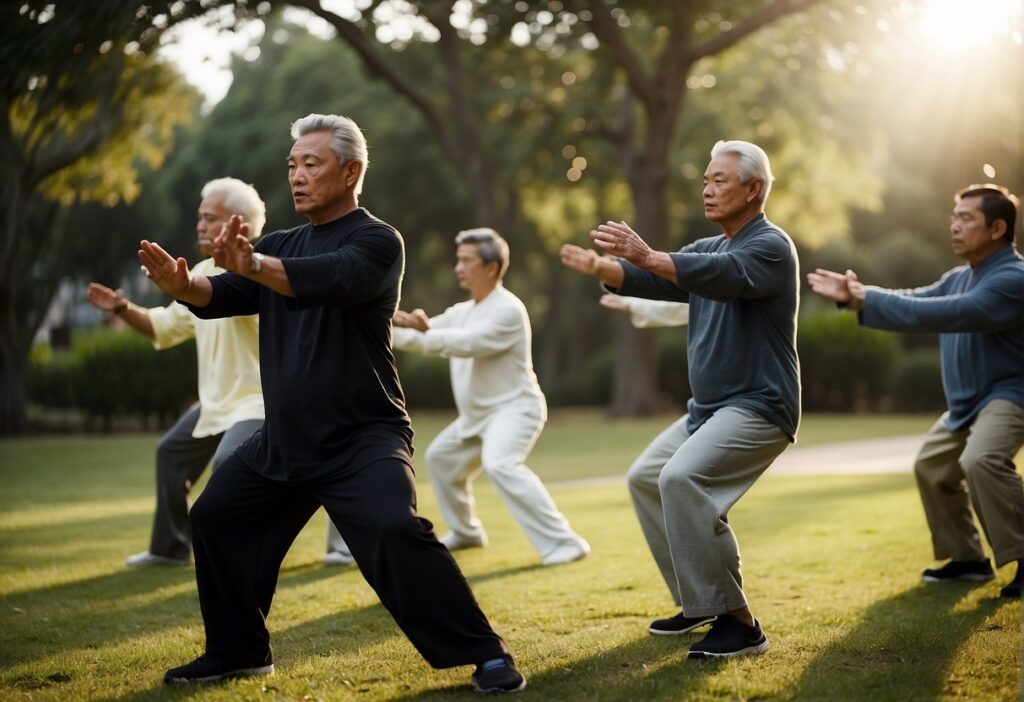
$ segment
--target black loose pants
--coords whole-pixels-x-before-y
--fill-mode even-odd
[[[471,664],[502,656],[508,651],[479,607],[468,584],[448,550],[437,541],[429,521],[416,516],[415,487],[411,466],[396,458],[379,460],[340,473],[303,481],[272,480],[251,469],[234,454],[216,470],[190,512],[197,583],[205,627],[207,653],[236,662],[253,665],[271,662],[272,657],[266,621],[275,591],[281,563],[298,533],[322,504],[340,530],[367,581],[408,638],[431,666],[440,668]]]

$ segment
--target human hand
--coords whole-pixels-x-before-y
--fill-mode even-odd
[[[127,302],[122,289],[115,290],[98,283],[92,282],[88,284],[86,292],[88,301],[95,307],[105,312],[112,313]]]
[[[252,274],[252,262],[254,247],[248,237],[249,231],[249,225],[238,215],[232,215],[212,244],[212,251],[214,262],[217,266],[233,272],[248,276]]]
[[[400,310],[396,311],[392,321],[395,326],[414,329],[425,332],[429,329],[429,316],[420,308],[416,308],[411,313]]]
[[[141,240],[138,255],[142,264],[142,270],[147,277],[164,292],[176,298],[189,289],[191,280],[186,260],[180,256],[176,259],[168,254],[158,243]]]
[[[570,269],[585,275],[597,275],[599,266],[600,256],[596,251],[584,249],[573,244],[564,244],[561,248],[559,254],[561,263]]]
[[[861,309],[865,293],[865,286],[860,282],[856,273],[849,269],[843,274],[828,270],[819,268],[815,272],[807,274],[807,279],[812,292],[843,305],[849,305],[855,309]]]
[[[612,293],[606,293],[599,300],[602,307],[622,313],[630,313],[630,305],[624,300],[622,296]]]
[[[590,232],[590,236],[596,245],[610,254],[626,260],[641,268],[648,268],[655,252],[644,242],[641,237],[624,222],[618,222],[608,221]]]

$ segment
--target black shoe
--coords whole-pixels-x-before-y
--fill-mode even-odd
[[[471,676],[471,680],[477,692],[488,693],[507,693],[520,691],[526,687],[526,679],[516,668],[511,656],[506,655],[500,658],[492,659],[478,664],[475,671]]]
[[[993,579],[995,575],[988,558],[980,561],[963,561],[951,560],[941,567],[936,569],[925,569],[922,574],[923,581],[929,583],[936,583],[956,581],[983,582]]]
[[[193,683],[211,682],[228,678],[271,674],[275,671],[272,663],[263,663],[249,664],[227,661],[208,654],[204,654],[188,664],[166,671],[164,678],[164,684]]]
[[[1024,583],[1024,561],[1018,560],[1016,574],[1010,582],[1000,590],[1000,596],[1007,598],[1020,598],[1022,591],[1022,583]]]
[[[768,648],[769,642],[756,619],[752,627],[729,615],[721,615],[712,624],[711,628],[704,639],[691,645],[687,658],[732,657],[763,654]]]
[[[674,616],[652,621],[648,629],[648,633],[656,635],[680,635],[688,633],[691,631],[715,620],[715,616],[696,617],[692,618],[684,616],[681,612]]]

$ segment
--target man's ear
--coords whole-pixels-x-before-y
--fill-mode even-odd
[[[757,199],[759,199],[764,188],[764,184],[762,180],[758,179],[754,179],[752,182],[751,189],[748,193],[747,198],[747,202],[752,202]]]
[[[990,237],[993,241],[1001,239],[1005,236],[1007,225],[1006,221],[1001,219],[996,219],[990,229]]]
[[[350,188],[354,188],[359,179],[363,169],[363,164],[359,161],[350,161],[345,164],[345,182]]]

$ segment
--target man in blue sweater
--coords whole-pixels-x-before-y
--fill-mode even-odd
[[[562,263],[577,272],[597,276],[609,289],[624,295],[689,303],[688,364],[692,396],[685,416],[659,434],[628,471],[630,493],[649,547],[681,612],[650,624],[651,634],[684,634],[710,622],[712,626],[705,638],[690,647],[688,658],[728,657],[763,653],[769,647],[767,638],[750,611],[742,586],[738,545],[727,520],[730,509],[795,437],[800,415],[799,367],[795,341],[799,280],[797,253],[788,235],[765,218],[764,206],[773,180],[767,155],[756,145],[741,141],[717,142],[704,178],[703,200],[706,218],[722,227],[722,234],[698,240],[675,253],[655,252],[626,223],[606,222],[589,234],[597,246],[618,259],[607,258],[570,244],[561,248]]]
[[[942,567],[923,570],[924,582],[988,581],[995,575],[985,554],[970,510],[973,506],[998,566],[1017,561],[1016,576],[1000,591],[1003,597],[1020,597],[1024,572],[1024,484],[1014,465],[1014,458],[1024,443],[1024,261],[1012,244],[1019,200],[1003,187],[971,185],[956,195],[950,226],[953,252],[968,264],[948,271],[936,284],[912,290],[887,290],[862,284],[851,270],[843,274],[820,269],[807,276],[813,292],[856,310],[863,326],[896,331],[940,333],[941,370],[948,408],[931,429],[916,459],[915,472],[937,560],[949,560]]]

